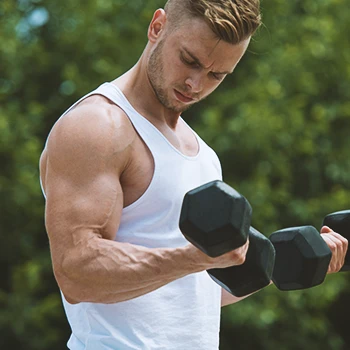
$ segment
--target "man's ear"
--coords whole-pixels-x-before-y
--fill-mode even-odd
[[[160,36],[164,31],[165,25],[166,25],[167,17],[165,11],[162,9],[157,9],[154,14],[148,30],[148,38],[150,42],[154,43],[158,40]]]

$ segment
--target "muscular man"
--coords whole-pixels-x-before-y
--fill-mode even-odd
[[[248,245],[217,258],[210,258],[186,241],[178,227],[179,215],[184,193],[210,180],[221,179],[221,168],[217,156],[181,118],[181,113],[213,92],[228,74],[232,73],[247,49],[251,37],[260,24],[259,0],[169,0],[163,9],[156,10],[148,30],[148,43],[140,59],[133,68],[112,82],[105,83],[76,103],[58,120],[51,132],[40,160],[41,182],[46,198],[46,226],[49,237],[54,273],[62,294],[62,299],[72,331],[68,346],[72,350],[177,349],[191,349],[212,350],[218,348],[219,338],[220,306],[240,300],[224,292],[204,271],[211,268],[222,268],[243,263]],[[330,272],[339,270],[344,259],[344,242],[335,232],[326,229],[325,237],[334,248]]]

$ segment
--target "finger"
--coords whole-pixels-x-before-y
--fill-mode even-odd
[[[336,262],[335,271],[336,272],[340,271],[340,270],[344,264],[345,260],[346,252],[346,250],[343,243],[340,235],[333,233],[331,237],[337,246],[337,254],[338,254]]]
[[[237,265],[240,265],[244,263],[249,246],[249,241],[247,241],[244,245],[228,253],[227,252],[230,261],[232,261],[236,262]]]
[[[330,227],[326,226],[323,226],[321,229],[320,233],[322,234],[327,233],[329,233],[333,231]]]
[[[329,233],[341,241],[343,245],[343,247],[347,248],[348,246],[348,241],[345,237],[334,231],[333,231]]]
[[[244,246],[244,250],[246,254],[249,248],[249,241],[248,239]]]
[[[236,249],[235,252],[238,254],[246,254],[249,248],[249,241],[247,241],[244,245]]]
[[[345,252],[344,248],[344,244],[333,232],[328,234],[323,234],[322,237],[323,238],[330,249],[332,253],[332,256],[330,264],[329,263],[328,273],[334,273],[339,271],[343,265],[344,263],[346,250]]]
[[[337,254],[336,250],[337,246],[336,245],[331,238],[329,234],[323,234],[322,237],[327,245],[331,251],[332,254],[330,263],[329,264],[327,273],[333,273],[335,268],[335,262]]]
[[[346,256],[348,251],[348,241],[346,238],[339,234],[335,232],[333,232],[332,235],[333,237],[337,238],[339,246],[339,250],[340,250],[342,254],[341,257],[341,269],[345,263]]]
[[[328,243],[327,243],[332,252],[332,258],[329,267],[328,272],[330,273],[334,273],[338,271],[339,255],[340,255],[339,248],[338,244],[337,243],[336,238],[331,235],[327,235]]]
[[[337,242],[341,248],[341,249],[344,254],[344,258],[345,260],[345,256],[348,250],[348,241],[345,237],[334,231],[333,231],[329,233],[329,236],[333,237],[337,239]]]
[[[343,249],[345,252],[346,255],[348,248],[348,241],[345,237],[334,231],[327,226],[323,226],[321,230],[321,234],[329,233],[340,240],[341,244],[342,242]]]

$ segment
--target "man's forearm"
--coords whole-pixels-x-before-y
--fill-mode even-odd
[[[65,257],[60,268],[55,268],[56,279],[68,301],[73,303],[82,302],[114,303],[134,298],[155,290],[168,283],[189,274],[205,270],[206,268],[203,264],[199,264],[196,258],[197,249],[190,245],[180,248],[173,249],[167,248],[151,249],[126,243],[121,243],[98,238],[94,238],[84,245],[65,253]]]

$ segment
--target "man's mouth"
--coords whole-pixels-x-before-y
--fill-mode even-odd
[[[187,96],[183,94],[177,90],[174,89],[176,97],[176,98],[182,102],[187,103],[193,102],[194,100],[194,98]]]

